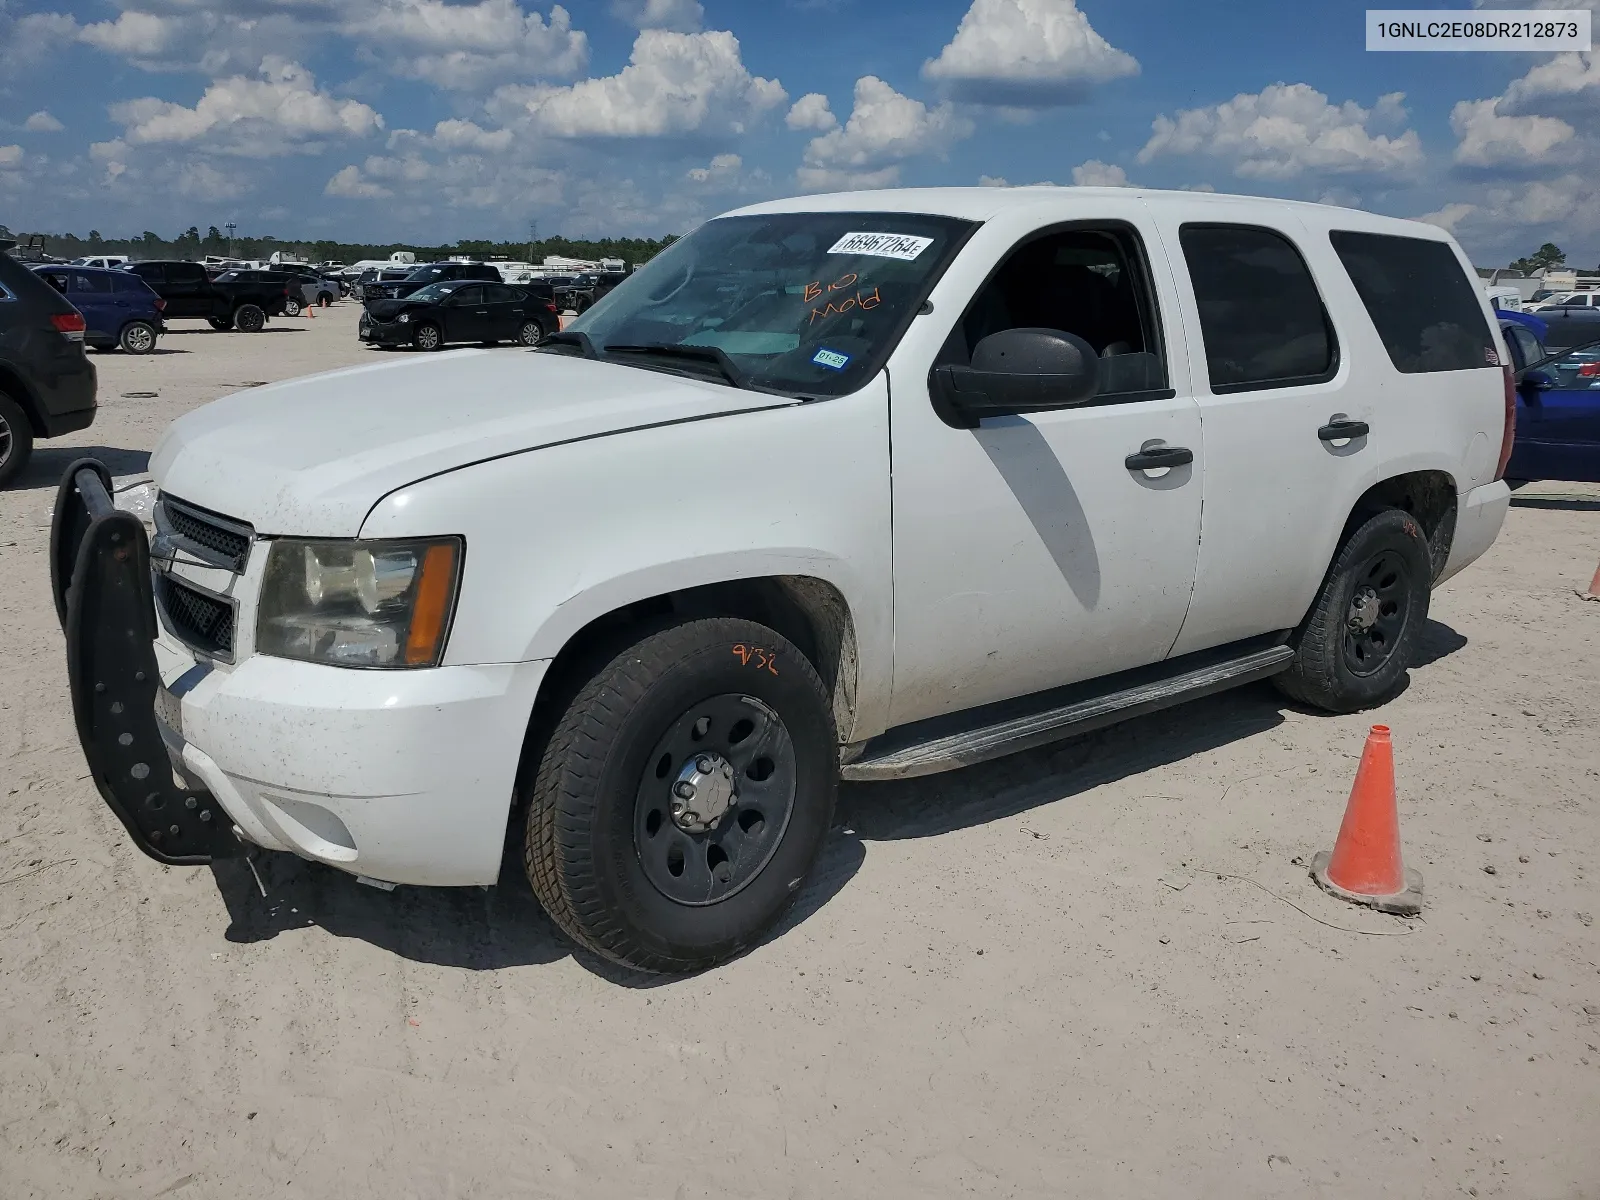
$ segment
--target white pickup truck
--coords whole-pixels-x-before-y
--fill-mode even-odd
[[[801,888],[829,829],[837,780],[899,778],[964,766],[1267,676],[1296,701],[1337,712],[1381,704],[1405,684],[1436,586],[1489,548],[1507,511],[1513,391],[1487,302],[1457,245],[1440,229],[1336,208],[1246,198],[1120,189],[956,189],[825,196],[759,205],[704,223],[538,351],[457,351],[284,382],[220,400],[177,421],[154,454],[156,537],[110,504],[104,467],[77,463],[59,494],[52,560],[81,738],[99,790],[141,848],[164,863],[201,863],[253,843],[388,884],[493,885],[515,820],[533,890],[568,935],[612,960],[650,971],[694,970],[750,947]]]

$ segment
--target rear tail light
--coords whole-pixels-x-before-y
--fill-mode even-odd
[[[1508,365],[1503,367],[1504,389],[1504,423],[1502,445],[1496,472],[1494,477],[1496,481],[1503,479],[1513,449],[1515,437],[1517,391],[1513,369]]]
[[[549,312],[558,313],[559,311],[557,307],[554,303],[550,303],[546,306]]]
[[[76,311],[68,314],[52,314],[50,318],[55,329],[70,340],[79,341],[83,340],[86,327],[84,317]]]
[[[153,303],[158,312],[164,312],[168,302],[161,298],[156,298]]]
[[[1600,362],[1583,363],[1579,368],[1578,372],[1579,378],[1595,378],[1600,377]]]

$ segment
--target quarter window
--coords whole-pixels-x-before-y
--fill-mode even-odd
[[[72,292],[79,293],[104,294],[112,291],[111,281],[109,276],[96,273],[75,273],[72,278]]]
[[[1313,276],[1296,247],[1283,234],[1252,226],[1188,224],[1180,228],[1180,241],[1195,293],[1212,392],[1219,394],[1326,382],[1337,370],[1337,346],[1332,327]]]
[[[1449,243],[1426,239],[1333,230],[1330,241],[1346,269],[1396,369],[1403,373],[1443,372],[1496,366],[1499,357],[1482,308],[1478,287],[1469,281]]]

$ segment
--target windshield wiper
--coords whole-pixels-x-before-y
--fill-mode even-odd
[[[583,358],[597,361],[601,356],[588,334],[580,331],[563,331],[548,335],[540,345],[540,350],[548,347],[557,348],[570,346],[578,348]]]
[[[748,389],[749,385],[746,375],[720,347],[657,343],[644,344],[606,344],[603,351],[607,354],[627,354],[682,359],[714,366],[729,384],[739,389]]]

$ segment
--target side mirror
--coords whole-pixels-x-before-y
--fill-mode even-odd
[[[1528,391],[1540,391],[1551,390],[1554,386],[1554,381],[1548,373],[1542,370],[1529,370],[1524,374],[1520,383],[1520,387]]]
[[[1092,346],[1079,336],[1053,329],[1021,328],[1001,331],[984,338],[973,351],[971,366],[936,366],[930,374],[929,387],[937,412],[946,423],[958,428],[975,428],[982,418],[1056,409],[1084,404],[1098,395],[1100,362]]]

